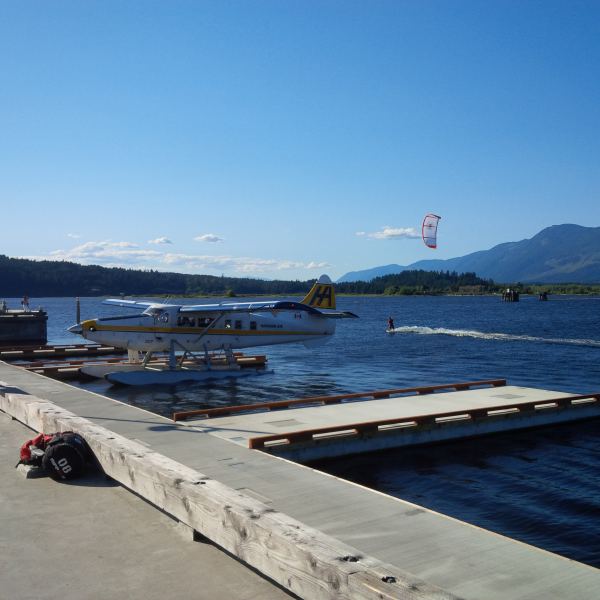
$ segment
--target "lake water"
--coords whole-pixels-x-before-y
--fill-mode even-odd
[[[339,322],[334,338],[325,346],[310,350],[299,344],[256,349],[256,353],[267,353],[272,374],[235,380],[149,389],[115,388],[101,381],[84,387],[167,416],[178,410],[267,401],[308,396],[506,377],[508,383],[576,393],[600,392],[600,297],[553,297],[547,302],[524,296],[519,303],[502,303],[498,297],[339,297],[338,309],[354,311],[361,319]],[[600,568],[600,421],[595,421],[449,443],[433,447],[398,450],[322,462],[314,466],[359,483]],[[75,308],[73,299],[32,299],[32,307],[42,305],[49,313],[49,338],[51,342],[73,342],[79,339],[64,330],[74,322]],[[82,298],[82,318],[121,313],[125,310],[101,305],[99,298]],[[391,336],[385,333],[388,316],[394,317],[397,333]]]

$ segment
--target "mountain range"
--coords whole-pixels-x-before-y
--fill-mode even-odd
[[[571,224],[549,226],[531,238],[515,242],[502,243],[490,249],[476,252],[460,257],[443,260],[421,260],[406,266],[392,264],[346,273],[337,282],[368,281],[376,277],[411,270],[474,272],[480,277],[492,279],[500,283],[520,282],[535,283],[600,283],[600,227],[587,227]]]

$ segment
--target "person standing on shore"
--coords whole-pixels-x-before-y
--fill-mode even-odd
[[[30,311],[29,302],[29,298],[27,294],[26,293],[23,297],[22,302],[21,300],[22,307],[25,312],[29,312]]]

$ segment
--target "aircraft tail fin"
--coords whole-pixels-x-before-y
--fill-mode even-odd
[[[336,305],[335,292],[333,284],[330,278],[326,275],[321,275],[321,277],[317,280],[308,293],[302,300],[301,303],[320,309],[335,309]]]

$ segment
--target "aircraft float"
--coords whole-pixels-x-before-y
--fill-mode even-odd
[[[304,299],[299,302],[283,300],[270,300],[251,302],[222,302],[211,304],[187,305],[166,304],[115,299],[106,299],[103,304],[141,310],[138,314],[90,319],[72,326],[68,330],[94,342],[145,353],[140,365],[124,365],[121,370],[109,367],[113,372],[102,373],[110,382],[130,385],[169,384],[185,381],[247,374],[236,368],[233,350],[268,345],[300,342],[309,347],[324,344],[334,335],[337,319],[358,317],[351,312],[337,311],[334,287],[328,275],[321,275]],[[165,369],[148,366],[154,352],[169,352],[169,366]],[[227,358],[228,368],[221,370],[211,367],[209,352],[222,351]],[[182,365],[187,357],[197,358],[196,353],[203,353],[203,368],[187,368]]]

